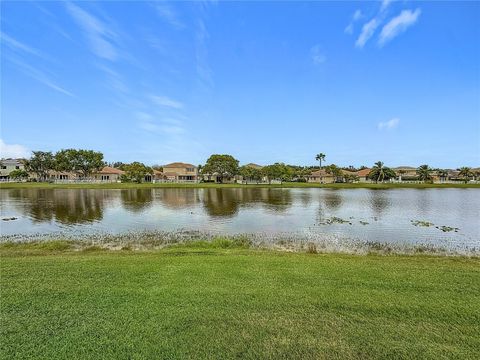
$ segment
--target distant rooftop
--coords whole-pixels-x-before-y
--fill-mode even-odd
[[[163,168],[192,168],[192,167],[196,168],[197,167],[193,165],[188,163],[179,162],[175,162],[163,166]]]

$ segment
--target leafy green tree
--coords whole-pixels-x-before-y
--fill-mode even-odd
[[[153,169],[139,162],[132,162],[134,163],[124,165],[122,169],[126,172],[122,177],[122,181],[127,182],[133,182],[140,183],[145,180],[145,176],[153,174]]]
[[[463,177],[465,183],[467,183],[469,179],[469,178],[474,176],[474,174],[471,169],[470,167],[462,167],[458,169],[459,171],[459,176],[462,177]]]
[[[239,174],[246,180],[252,180],[257,181],[261,180],[262,176],[262,170],[251,166],[243,166],[239,168]]]
[[[67,171],[65,172],[73,171],[79,173],[83,178],[87,178],[93,173],[101,170],[105,166],[105,162],[103,160],[103,154],[92,150],[74,149],[65,149],[55,153],[55,169],[58,171]]]
[[[417,168],[416,172],[418,176],[418,177],[421,181],[428,182],[432,180],[431,172],[433,171],[429,166],[425,164],[426,165],[421,165],[421,166]]]
[[[10,172],[9,175],[10,178],[16,180],[23,180],[28,178],[29,176],[28,172],[24,170],[20,169],[17,169]]]
[[[291,167],[289,167],[283,163],[274,163],[276,164],[269,165],[262,168],[262,173],[268,178],[270,183],[273,180],[290,181],[292,177],[292,172],[290,168]]]
[[[47,180],[49,171],[54,170],[55,162],[54,156],[53,156],[52,152],[34,151],[33,150],[33,154],[31,158],[25,162],[25,166],[26,170],[33,173],[37,175],[37,179],[41,181]]]
[[[221,183],[225,177],[232,177],[238,174],[239,168],[239,161],[230,155],[225,154],[221,155],[219,154],[215,154],[210,156],[202,170],[202,174],[209,174],[211,175],[216,174],[218,177]]]
[[[315,158],[315,160],[319,161],[320,171],[322,168],[322,161],[324,161],[326,156],[324,153],[318,153]]]
[[[334,164],[332,164],[330,165],[325,167],[325,171],[329,174],[330,174],[337,178],[343,177],[343,173],[341,168]]]
[[[345,173],[344,178],[347,183],[351,183],[358,182],[359,180],[359,176],[355,174],[346,174]]]
[[[373,168],[372,169],[368,175],[368,178],[373,180],[376,182],[388,180],[396,177],[396,172],[388,167],[385,167],[383,162],[379,161],[374,164]]]

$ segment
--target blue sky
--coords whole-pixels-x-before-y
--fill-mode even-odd
[[[230,153],[243,163],[254,162],[264,164],[280,161],[300,165],[315,165],[315,153],[325,152],[327,162],[342,165],[370,165],[379,159],[392,166],[429,164],[435,167],[480,166],[480,2],[424,2],[414,1],[324,2],[42,2],[1,2],[1,156],[27,155],[32,150],[58,150],[62,148],[88,148],[102,151],[108,161],[142,161],[148,164],[162,164],[175,161],[203,164],[211,153]]]

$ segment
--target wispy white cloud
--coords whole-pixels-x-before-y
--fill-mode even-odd
[[[156,3],[154,6],[159,17],[174,27],[178,29],[184,28],[186,26],[179,19],[178,15],[172,7],[165,3]]]
[[[155,120],[154,116],[148,113],[142,112],[137,112],[135,115],[138,121],[139,128],[150,133],[168,136],[176,136],[184,133],[185,131],[183,124],[180,120],[174,119],[165,119]]]
[[[380,9],[381,12],[385,11],[394,0],[382,0],[381,6]]]
[[[379,45],[382,46],[389,41],[401,33],[407,30],[408,28],[416,23],[422,11],[418,8],[414,11],[410,10],[404,10],[397,16],[393,18],[383,27],[378,40]]]
[[[183,103],[165,96],[151,95],[150,94],[150,98],[154,103],[163,107],[171,108],[176,109],[181,109],[184,107]]]
[[[213,84],[212,71],[209,65],[208,58],[208,51],[207,42],[209,35],[205,23],[201,18],[197,22],[196,32],[195,36],[196,40],[196,65],[197,73],[202,83],[203,83],[209,87]]]
[[[363,16],[363,15],[360,9],[357,9],[352,16],[352,19],[345,29],[344,32],[348,34],[352,34],[354,29],[354,23],[361,19]]]
[[[54,60],[51,57],[36,49],[17,40],[3,32],[0,32],[0,38],[3,43],[15,52],[27,54],[34,55],[45,60],[52,61]]]
[[[0,158],[29,158],[30,156],[30,150],[26,147],[22,145],[16,144],[6,144],[0,137]]]
[[[105,73],[107,77],[107,86],[116,91],[117,92],[123,93],[127,93],[129,92],[129,88],[125,82],[123,78],[119,73],[107,66],[101,64],[97,64],[97,67]]]
[[[46,86],[56,91],[72,97],[76,97],[73,93],[67,90],[59,85],[48,75],[34,67],[20,60],[11,57],[7,59],[14,64],[25,74],[31,77]]]
[[[399,124],[400,123],[400,119],[396,118],[392,118],[391,120],[384,122],[379,122],[377,126],[379,130],[384,130],[384,129],[388,130],[396,128]]]
[[[375,31],[379,25],[379,21],[377,18],[373,18],[373,19],[363,25],[362,30],[360,34],[355,43],[355,46],[359,48],[363,48],[366,43],[373,35]]]
[[[105,24],[97,18],[73,3],[66,3],[67,10],[75,20],[79,26],[83,29],[87,37],[92,52],[99,57],[113,61],[118,58],[118,53],[114,45],[114,41],[116,34]]]
[[[327,59],[325,54],[321,51],[321,47],[319,44],[315,44],[310,50],[311,59],[315,65],[319,65],[325,63]]]

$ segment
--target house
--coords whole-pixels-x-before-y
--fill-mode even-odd
[[[7,180],[9,179],[9,175],[12,171],[17,170],[25,170],[24,159],[4,159],[0,160],[0,180]]]
[[[54,181],[61,180],[67,181],[71,181],[79,179],[79,175],[73,172],[65,172],[52,170],[48,172],[48,180]]]
[[[325,169],[321,169],[321,170],[314,171],[309,175],[306,178],[307,182],[312,183],[333,183],[336,181],[336,177],[331,174],[327,173]]]
[[[367,182],[369,181],[368,176],[371,170],[370,168],[367,168],[360,170],[356,172],[357,177],[358,175],[359,181],[360,182]]]
[[[191,164],[179,162],[173,162],[175,163],[168,164],[163,166],[163,175],[166,180],[175,181],[198,181],[198,168]]]
[[[401,166],[399,167],[393,168],[397,176],[399,181],[406,180],[418,180],[417,169],[416,167],[405,166]]]
[[[108,166],[104,166],[100,171],[96,173],[92,176],[94,180],[106,181],[115,182],[120,182],[121,178],[121,176],[125,174],[125,172],[119,169]]]

